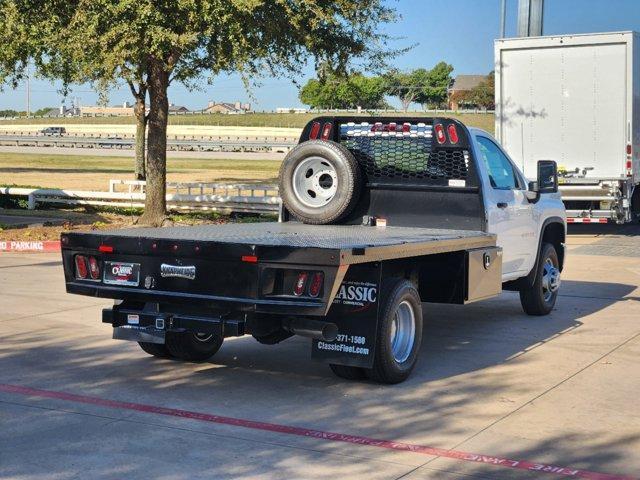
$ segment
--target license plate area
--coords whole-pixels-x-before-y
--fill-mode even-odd
[[[132,286],[139,286],[140,268],[140,263],[105,261],[104,263],[104,275],[103,280],[105,284]]]

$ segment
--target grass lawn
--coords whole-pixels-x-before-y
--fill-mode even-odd
[[[48,188],[59,188],[79,190],[107,190],[109,179],[133,179],[134,160],[129,158],[100,156],[70,156],[50,154],[34,154],[0,153],[0,185],[35,185]],[[188,159],[168,159],[168,182],[261,181],[274,181],[278,174],[278,170],[281,162],[274,160],[244,160]]]
[[[301,128],[310,120],[319,114],[292,114],[262,113],[252,113],[240,115],[209,114],[173,115],[169,117],[169,125],[218,126],[263,127],[278,127]],[[0,125],[6,125],[17,124],[21,125],[32,124],[53,124],[57,125],[74,124],[135,124],[134,117],[84,117],[82,118],[36,118],[9,120],[0,120]],[[457,118],[468,125],[478,127],[493,133],[494,127],[494,114],[462,114],[444,113],[440,116]],[[409,112],[408,116],[427,117],[433,117],[433,113]],[[402,112],[390,112],[386,115],[392,116],[396,115],[403,116]]]

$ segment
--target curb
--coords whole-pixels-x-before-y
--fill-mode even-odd
[[[9,241],[0,241],[0,252],[29,253],[43,253],[60,252],[61,248],[60,241]]]

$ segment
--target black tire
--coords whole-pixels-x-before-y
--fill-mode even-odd
[[[388,384],[400,383],[408,378],[416,364],[420,349],[422,337],[423,324],[421,300],[415,287],[409,280],[394,278],[384,282],[380,299],[382,303],[379,307],[380,315],[378,323],[377,340],[373,365],[372,369],[366,371],[369,377],[376,382]],[[392,344],[394,340],[393,326],[396,315],[402,304],[402,309],[410,308],[413,316],[414,332],[411,342],[407,341],[406,358],[399,360],[394,356]]]
[[[356,205],[360,196],[362,181],[362,173],[356,160],[349,150],[337,143],[330,141],[310,140],[298,145],[287,154],[280,169],[279,181],[280,195],[287,210],[298,219],[309,224],[327,224],[334,223],[347,216]],[[300,184],[296,179],[303,180],[308,179],[309,185]],[[326,192],[327,198],[323,197]]]
[[[168,333],[165,339],[167,348],[171,355],[181,360],[193,362],[198,362],[205,361],[212,357],[219,349],[223,342],[223,337],[216,335],[198,334],[186,332],[184,333]]]
[[[554,246],[549,243],[543,243],[540,254],[540,258],[537,264],[536,280],[532,286],[523,288],[519,291],[521,303],[524,311],[529,315],[541,316],[549,314],[554,307],[557,300],[560,277],[558,256]],[[548,262],[551,262],[557,274],[557,281],[551,278],[554,274],[550,271],[545,278],[545,269],[549,269]]]
[[[366,372],[364,368],[332,364],[328,364],[335,375],[341,378],[349,380],[361,380],[366,378]]]
[[[138,342],[138,343],[142,350],[148,354],[158,358],[170,358],[171,355],[165,344],[158,344],[146,342]]]

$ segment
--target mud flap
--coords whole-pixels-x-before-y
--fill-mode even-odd
[[[381,263],[350,266],[329,310],[326,321],[335,323],[338,327],[338,337],[333,341],[312,340],[312,358],[327,363],[367,368],[371,368],[373,363],[377,332],[378,310],[378,298],[381,282]]]

